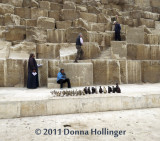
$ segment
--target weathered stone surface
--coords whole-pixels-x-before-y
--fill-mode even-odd
[[[102,59],[98,60],[92,60],[93,66],[93,81],[95,85],[103,85],[107,84],[107,70],[106,72],[107,68],[107,61],[105,60],[100,60]]]
[[[48,16],[49,18],[53,18],[57,21],[59,21],[60,17],[60,12],[58,11],[49,11]]]
[[[2,0],[2,4],[3,3],[15,6],[16,7],[22,7],[23,0]]]
[[[45,9],[50,10],[50,2],[46,1],[40,1],[39,4],[41,9]]]
[[[71,1],[65,1],[63,7],[63,9],[76,9],[75,3]]]
[[[63,5],[58,3],[52,2],[50,4],[50,10],[59,11],[63,8]]]
[[[99,45],[97,43],[93,43],[89,42],[90,43],[84,43],[82,47],[82,48],[84,52],[84,59],[91,59],[95,58],[99,56],[101,51],[100,50]]]
[[[77,5],[76,9],[80,11],[81,12],[87,12],[88,11],[86,7],[87,6]]]
[[[134,83],[141,83],[142,82],[141,79],[142,74],[141,73],[141,61],[136,61],[128,60],[127,63],[128,77],[128,83],[131,83],[129,84]]]
[[[0,87],[4,87],[4,60],[1,59],[0,62],[0,75],[1,73],[0,78]]]
[[[135,0],[135,4],[139,6],[145,7],[149,7],[150,5],[150,0]]]
[[[12,14],[5,14],[5,16],[4,21],[5,25],[16,25],[16,26],[20,25],[20,17],[16,15]]]
[[[74,87],[75,86],[88,86],[93,85],[93,64],[91,63],[64,63],[66,64],[62,64],[62,68],[64,68],[68,78],[70,78],[72,86]]]
[[[72,28],[68,28],[66,31],[66,38],[67,42],[71,43],[75,43],[76,39],[80,32],[81,34],[82,32],[84,42],[88,41],[87,30],[83,28],[79,27],[81,28],[77,28],[71,27]]]
[[[151,6],[156,7],[160,7],[160,5],[159,0],[151,0]]]
[[[152,83],[156,83],[160,82],[160,61],[142,61],[142,71],[141,69],[142,73],[142,82],[147,83],[147,82]]]
[[[78,18],[79,17],[79,13],[75,10],[71,9],[62,9],[61,12],[61,19],[64,20],[74,20]]]
[[[66,30],[62,29],[58,29],[54,30],[53,29],[49,29],[48,31],[47,29],[47,41],[53,43],[62,43],[66,42],[66,35],[65,37]]]
[[[49,60],[48,63],[48,77],[50,77],[48,78],[57,77],[57,75],[60,70],[60,66],[58,65],[60,65],[60,61],[58,60]]]
[[[4,74],[4,86],[7,87],[24,87],[24,80],[25,82],[24,77],[24,60],[19,60],[7,59],[6,61],[5,59],[4,66],[5,66],[4,69],[5,73]]]
[[[15,14],[16,15],[17,15],[22,18],[30,19],[31,17],[31,9],[26,7],[27,8],[16,7],[14,12]]]
[[[60,53],[60,46],[57,44],[50,43],[46,43],[44,44],[39,44],[37,45],[37,49],[36,54],[37,52],[37,58],[42,59],[54,59],[58,57],[59,57]]]
[[[5,39],[8,41],[13,41],[24,40],[26,37],[26,28],[23,26],[16,26],[12,27],[12,26],[7,28],[9,29],[4,33],[5,35]]]
[[[48,17],[48,10],[36,8],[31,8],[31,19],[37,19],[39,17]]]
[[[155,28],[155,21],[150,19],[146,19],[140,18],[140,23],[141,25],[145,25],[149,28]]]
[[[66,29],[71,27],[72,25],[72,21],[56,21],[56,28],[59,29]]]
[[[39,28],[50,29],[54,29],[55,27],[55,19],[53,18],[43,17],[39,17],[37,21],[37,25]]]
[[[97,15],[95,14],[83,12],[80,12],[80,13],[79,17],[87,21],[88,22],[93,22],[97,23]]]
[[[160,37],[159,39],[160,35],[156,34],[158,35],[154,34],[148,34],[147,36],[148,40],[148,44],[152,44],[156,45],[160,44],[160,39],[159,41]]]
[[[11,45],[11,42],[1,41],[0,42],[0,58],[3,59],[7,59],[9,56],[9,49]]]
[[[37,25],[37,20],[27,19],[26,22],[26,26],[31,27],[36,27]]]
[[[127,60],[123,61],[125,60],[120,61],[122,60],[119,61],[120,65],[120,75],[121,83],[124,84],[128,84],[128,75],[127,64]]]
[[[160,19],[160,14],[149,12],[145,11],[144,13],[143,11],[142,17],[146,19],[151,19],[157,21]]]
[[[144,44],[144,28],[143,27],[131,28],[133,27],[128,27],[127,30],[127,34],[126,35],[127,39],[126,37],[127,43],[140,43]]]
[[[160,60],[160,45],[151,45],[150,48],[151,60]]]
[[[42,43],[46,42],[47,40],[47,34],[46,30],[44,30],[40,28],[30,27],[31,28],[27,28],[26,33],[27,41],[31,42]]]
[[[10,51],[9,58],[14,59],[28,59],[30,54],[33,53],[36,55],[36,44],[31,42],[21,42],[20,44],[16,44],[16,45],[10,47]]]
[[[127,57],[127,47],[126,42],[122,41],[113,41],[111,42],[111,46],[112,58],[115,59],[126,59]]]
[[[44,65],[38,68],[39,76],[39,86],[42,87],[46,87],[47,86],[48,72],[48,60],[41,59],[37,59],[37,64],[41,64]]]
[[[39,5],[39,4],[37,0],[23,0],[23,5],[22,3],[23,7],[37,7],[38,9]]]
[[[10,5],[6,4],[0,4],[0,14],[3,15],[7,13],[14,14],[14,7]]]

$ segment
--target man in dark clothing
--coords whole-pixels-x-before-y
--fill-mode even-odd
[[[83,45],[83,43],[82,34],[80,33],[76,40],[76,42],[77,54],[74,62],[78,63],[77,62],[79,61],[76,61],[82,59],[84,53],[81,46]]]
[[[27,88],[31,89],[35,89],[35,88],[39,87],[38,74],[38,68],[37,63],[35,59],[35,55],[34,54],[30,54],[29,60],[28,63],[28,75]]]
[[[114,21],[115,27],[114,29],[115,33],[115,41],[121,41],[121,37],[120,34],[121,28],[120,24],[116,21]]]
[[[64,73],[64,69],[61,69],[57,76],[57,83],[60,84],[60,88],[62,89],[63,87],[63,83],[67,83],[66,82],[68,83],[68,88],[71,88],[70,79],[68,78],[66,78],[66,74]]]

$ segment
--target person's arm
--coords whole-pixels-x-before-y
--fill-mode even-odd
[[[81,36],[80,41],[83,46],[83,38]]]
[[[60,73],[58,73],[57,78],[58,80],[63,79],[64,79],[62,74]]]

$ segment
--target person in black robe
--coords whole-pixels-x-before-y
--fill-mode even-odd
[[[121,32],[121,28],[120,24],[116,21],[114,21],[115,27],[114,29],[115,33],[115,41],[121,41],[121,37],[120,32]]]
[[[38,68],[37,63],[35,59],[35,55],[34,54],[30,54],[30,56],[28,62],[28,75],[27,88],[30,89],[37,89],[35,88],[39,87],[38,72]]]

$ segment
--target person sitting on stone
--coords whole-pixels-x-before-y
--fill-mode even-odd
[[[84,52],[83,51],[81,45],[82,47],[83,43],[82,33],[79,33],[79,35],[76,40],[76,42],[77,54],[74,62],[77,63],[78,61],[76,60],[81,60],[83,57]]]
[[[115,27],[114,29],[115,33],[115,41],[121,41],[121,37],[120,34],[121,28],[120,24],[116,21],[114,21]]]
[[[64,69],[61,69],[57,76],[57,83],[60,84],[60,89],[64,88],[63,87],[63,83],[67,83],[66,82],[68,83],[68,88],[71,88],[70,79],[66,77],[66,74],[64,73]]]

